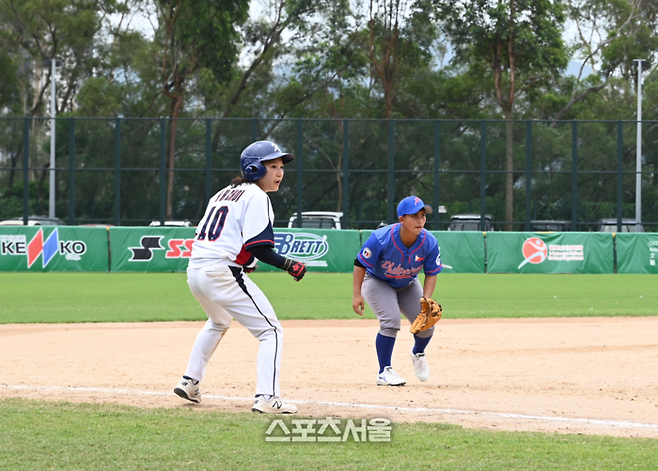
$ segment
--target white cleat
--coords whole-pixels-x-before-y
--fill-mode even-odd
[[[199,381],[194,381],[190,379],[183,377],[178,384],[174,391],[177,395],[184,399],[188,400],[195,403],[200,403],[202,396],[199,384]]]
[[[274,396],[267,400],[261,396],[257,396],[252,407],[252,412],[276,414],[297,414],[297,407],[291,404],[285,403],[278,397]]]
[[[414,354],[412,348],[411,353],[411,357],[413,364],[416,377],[422,382],[427,381],[429,378],[430,371],[425,357],[425,353]]]
[[[401,377],[393,370],[391,366],[388,366],[384,368],[383,372],[378,375],[376,381],[378,386],[401,386],[406,384],[406,381]]]

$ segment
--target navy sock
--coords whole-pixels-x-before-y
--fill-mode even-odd
[[[384,336],[378,333],[376,339],[376,349],[380,367],[379,374],[383,371],[386,366],[391,366],[391,361],[393,349],[395,344],[396,338]]]
[[[412,352],[415,354],[420,353],[424,353],[426,347],[430,341],[431,340],[431,336],[426,338],[421,338],[414,334],[415,342]]]

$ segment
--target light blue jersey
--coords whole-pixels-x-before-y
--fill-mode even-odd
[[[394,288],[399,289],[408,286],[422,270],[428,276],[438,275],[442,268],[440,256],[440,250],[436,238],[423,228],[416,241],[411,247],[407,247],[402,243],[399,233],[401,224],[397,223],[375,230],[368,239],[357,256],[359,261],[370,275],[387,283]]]

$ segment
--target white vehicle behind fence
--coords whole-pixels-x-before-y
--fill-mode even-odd
[[[310,211],[301,213],[301,227],[308,229],[341,229],[341,219],[344,213],[340,212]],[[288,228],[298,228],[297,219],[297,213],[294,213],[290,218],[288,222]]]

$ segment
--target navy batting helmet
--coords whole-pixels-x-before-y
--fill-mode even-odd
[[[240,159],[240,164],[243,177],[247,180],[254,181],[258,180],[264,176],[267,171],[262,162],[279,158],[282,158],[283,163],[286,164],[294,160],[294,155],[289,153],[283,153],[277,145],[269,141],[258,141],[249,145],[242,153]]]

